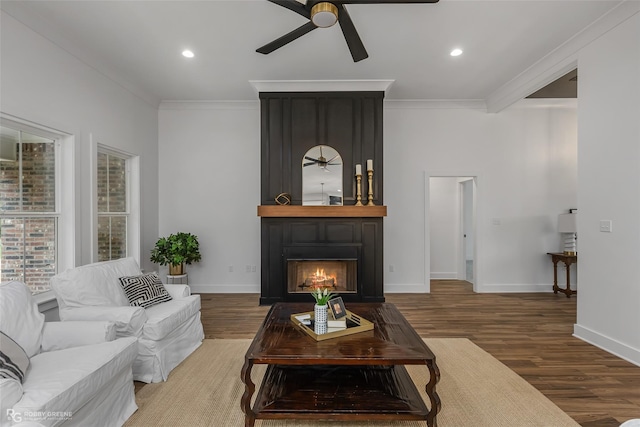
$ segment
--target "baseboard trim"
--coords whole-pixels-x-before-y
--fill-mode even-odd
[[[574,331],[573,336],[625,360],[635,365],[640,367],[640,349],[636,349],[618,341],[583,326],[574,323]]]
[[[481,293],[547,293],[552,292],[552,284],[540,284],[536,285],[530,284],[485,284],[476,292]],[[189,285],[193,293],[260,293],[260,284],[245,284],[241,285],[237,284],[205,284],[203,285]],[[384,284],[385,293],[430,293],[430,288],[423,283],[416,284]]]
[[[384,284],[384,290],[385,294],[388,293],[429,293],[430,289],[426,287],[424,283],[418,284]]]
[[[210,293],[260,293],[260,284],[235,284],[215,285],[211,284],[207,285],[204,285],[189,285],[192,293],[201,293],[205,294]]]
[[[432,272],[431,271],[430,276],[432,280],[448,280],[446,279],[455,280],[457,279],[457,272]]]
[[[484,284],[478,288],[477,292],[480,293],[544,293],[553,292],[553,284]]]

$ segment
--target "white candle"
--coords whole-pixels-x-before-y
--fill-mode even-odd
[[[355,174],[358,175],[362,175],[361,164],[356,164]]]
[[[367,171],[373,171],[373,161],[372,159],[368,159],[367,162]]]

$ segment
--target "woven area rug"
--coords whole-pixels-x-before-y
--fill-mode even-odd
[[[506,427],[579,426],[572,419],[532,386],[503,364],[467,339],[461,338],[430,338],[424,340],[436,355],[442,378],[436,387],[443,404],[437,418],[439,427]],[[126,422],[125,427],[170,426],[244,426],[244,415],[240,407],[240,400],[244,390],[240,375],[245,353],[251,341],[236,339],[204,340],[204,344],[171,373],[167,382],[146,385],[135,395],[139,410]],[[345,422],[285,420],[256,420],[256,427],[298,426],[303,427],[358,427],[425,426],[426,422],[403,421],[393,422],[357,421]],[[407,366],[408,371],[429,406],[424,390],[429,376],[427,368],[420,366]],[[255,365],[252,371],[252,379],[258,388],[265,370],[263,365]]]

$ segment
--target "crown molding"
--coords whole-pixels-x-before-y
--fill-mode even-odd
[[[374,79],[368,80],[250,80],[249,82],[256,92],[258,94],[262,92],[330,92],[353,91],[367,91],[386,92],[391,85],[396,80]]]
[[[158,107],[159,110],[258,110],[260,105],[258,100],[250,101],[231,100],[221,101],[208,100],[204,101],[196,100],[192,101],[188,100],[165,100],[160,103]]]
[[[631,17],[640,12],[640,1],[626,0],[557,48],[491,94],[486,99],[488,113],[496,113],[540,89],[570,71],[577,67],[579,51],[592,42]]]
[[[32,11],[28,2],[5,1],[0,3],[2,13],[10,17],[45,39],[63,51],[75,60],[80,62],[105,78],[118,85],[151,106],[157,108],[160,101],[156,96],[140,88],[135,84],[131,83],[122,73],[116,70],[95,53],[83,47],[72,37],[54,23]]]
[[[484,100],[471,99],[467,100],[444,99],[440,100],[432,100],[428,99],[422,100],[384,100],[384,107],[387,109],[473,109],[486,110],[486,105]]]

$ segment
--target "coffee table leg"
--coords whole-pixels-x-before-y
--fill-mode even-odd
[[[440,379],[440,372],[434,357],[434,360],[427,360],[426,362],[430,375],[430,379],[426,386],[426,393],[430,400],[430,410],[427,416],[427,425],[430,427],[437,427],[437,421],[436,417],[441,408],[441,403],[440,398],[436,390],[436,385]]]
[[[255,414],[251,408],[251,399],[253,394],[255,390],[255,385],[251,379],[251,372],[253,363],[250,359],[246,359],[241,372],[241,377],[242,381],[245,385],[245,391],[241,399],[241,408],[245,414],[245,427],[253,427],[255,422]]]

